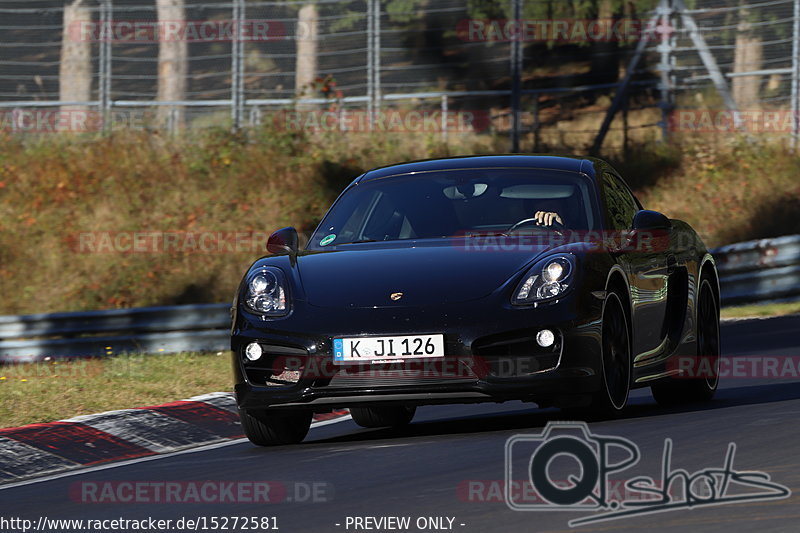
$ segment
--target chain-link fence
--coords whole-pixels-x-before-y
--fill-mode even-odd
[[[628,70],[637,73],[643,68],[658,73],[659,106],[662,112],[660,124],[664,137],[674,133],[683,135],[744,133],[749,136],[770,136],[789,141],[796,146],[800,124],[798,120],[800,65],[800,0],[694,0],[660,0],[652,12],[649,26],[654,30],[634,53]],[[623,104],[621,97],[607,112],[606,125]],[[593,146],[598,149],[603,137],[602,129]],[[624,78],[618,92],[623,97],[626,91]]]
[[[546,0],[495,0],[475,3],[452,0],[319,0],[315,1],[201,0],[1,0],[0,108],[4,131],[73,131],[117,127],[166,127],[173,130],[214,125],[241,127],[273,120],[279,127],[358,131],[387,130],[432,131],[441,136],[488,131],[507,133],[516,128],[523,149],[541,150],[556,146],[624,145],[631,135],[668,135],[671,130],[720,131],[726,118],[741,130],[742,118],[729,112],[785,111],[781,132],[796,133],[800,0],[685,0],[594,1],[582,10]],[[679,114],[689,108],[712,110],[714,115]],[[604,128],[616,135],[596,139]]]

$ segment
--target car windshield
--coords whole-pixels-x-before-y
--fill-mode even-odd
[[[342,195],[325,217],[310,240],[308,248],[315,249],[350,243],[450,237],[482,233],[502,233],[534,229],[550,231],[529,221],[514,227],[518,223],[533,218],[538,211],[557,213],[564,224],[553,224],[552,229],[594,230],[599,223],[595,208],[592,184],[587,177],[574,172],[542,169],[518,168],[480,168],[418,173],[362,181]]]

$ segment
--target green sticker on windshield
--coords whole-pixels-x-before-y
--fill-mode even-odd
[[[322,247],[331,243],[335,240],[336,236],[335,234],[331,234],[321,239],[320,244]]]

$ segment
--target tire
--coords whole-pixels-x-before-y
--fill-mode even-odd
[[[263,411],[249,411],[240,409],[239,413],[241,422],[247,437],[253,444],[261,446],[268,446],[288,444],[296,444],[302,441],[309,431],[312,419],[312,411],[307,411],[280,413],[267,413]]]
[[[572,418],[579,419],[586,414],[606,416],[613,416],[621,412],[626,405],[630,390],[632,368],[631,339],[627,317],[623,306],[622,299],[616,291],[609,291],[603,305],[602,317],[601,364],[602,389],[583,402],[583,407],[577,405],[560,408],[566,415]]]
[[[590,409],[605,414],[615,414],[621,412],[626,405],[630,390],[632,361],[631,352],[631,339],[627,317],[623,306],[622,299],[616,291],[609,291],[603,306],[602,319],[602,389],[593,396]]]
[[[663,406],[671,406],[685,404],[706,402],[712,399],[718,386],[719,378],[719,369],[718,365],[720,354],[719,325],[719,305],[709,279],[705,277],[701,280],[700,288],[698,292],[696,331],[697,347],[697,356],[710,359],[707,361],[698,361],[694,368],[711,370],[711,375],[695,378],[669,378],[653,384],[651,390],[656,402]]]
[[[350,408],[350,413],[354,421],[359,425],[366,428],[395,427],[401,427],[410,423],[414,416],[417,407],[395,406],[388,406],[386,407],[356,407]]]

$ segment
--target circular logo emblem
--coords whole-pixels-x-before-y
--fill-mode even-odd
[[[395,292],[390,295],[390,299],[393,301],[397,301],[401,299],[403,297],[403,293],[401,292]]]
[[[335,240],[336,236],[335,234],[330,234],[320,240],[320,245],[323,246],[327,245],[331,243]]]

